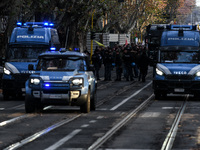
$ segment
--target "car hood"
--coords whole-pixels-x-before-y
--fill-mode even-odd
[[[6,62],[5,65],[6,69],[10,70],[13,74],[21,73],[25,73],[23,74],[27,73],[28,74],[36,72],[34,71],[29,71],[28,68],[29,63],[30,64],[34,65],[37,63],[35,62]]]
[[[157,68],[162,71],[167,75],[183,75],[181,74],[188,75],[192,75],[199,71],[200,71],[200,65],[198,64],[193,64],[173,63],[174,64],[170,63],[164,63],[162,64],[157,64]]]

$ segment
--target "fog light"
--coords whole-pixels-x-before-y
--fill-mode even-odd
[[[75,99],[79,97],[80,93],[79,91],[71,91],[71,98]]]

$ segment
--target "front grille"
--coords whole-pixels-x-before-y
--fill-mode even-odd
[[[193,76],[191,75],[168,75],[167,74],[166,79],[177,80],[192,80],[193,78]]]
[[[70,90],[62,89],[43,89],[43,93],[48,94],[67,94],[69,91]]]
[[[56,94],[66,94],[70,91],[69,90],[70,85],[65,83],[43,83],[42,85],[43,93]],[[47,84],[48,84],[48,86],[44,86]]]

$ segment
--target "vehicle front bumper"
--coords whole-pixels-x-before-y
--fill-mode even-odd
[[[200,81],[188,81],[190,80],[186,81],[166,80],[153,80],[153,87],[154,91],[162,93],[166,93],[168,94],[170,93],[177,94],[175,93],[180,94],[192,94],[199,93],[200,91]]]
[[[45,88],[41,86],[39,87],[34,87],[30,88],[27,83],[26,90],[26,95],[28,95],[36,99],[40,99],[41,101],[41,103],[48,105],[73,105],[80,106],[84,104],[86,102],[88,94],[88,88],[84,87],[76,88],[71,88],[69,84],[65,84],[64,86],[59,84],[55,84],[61,86],[59,87],[53,87]]]

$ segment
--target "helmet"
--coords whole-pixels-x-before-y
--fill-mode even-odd
[[[69,51],[72,51],[72,48],[69,48]]]

